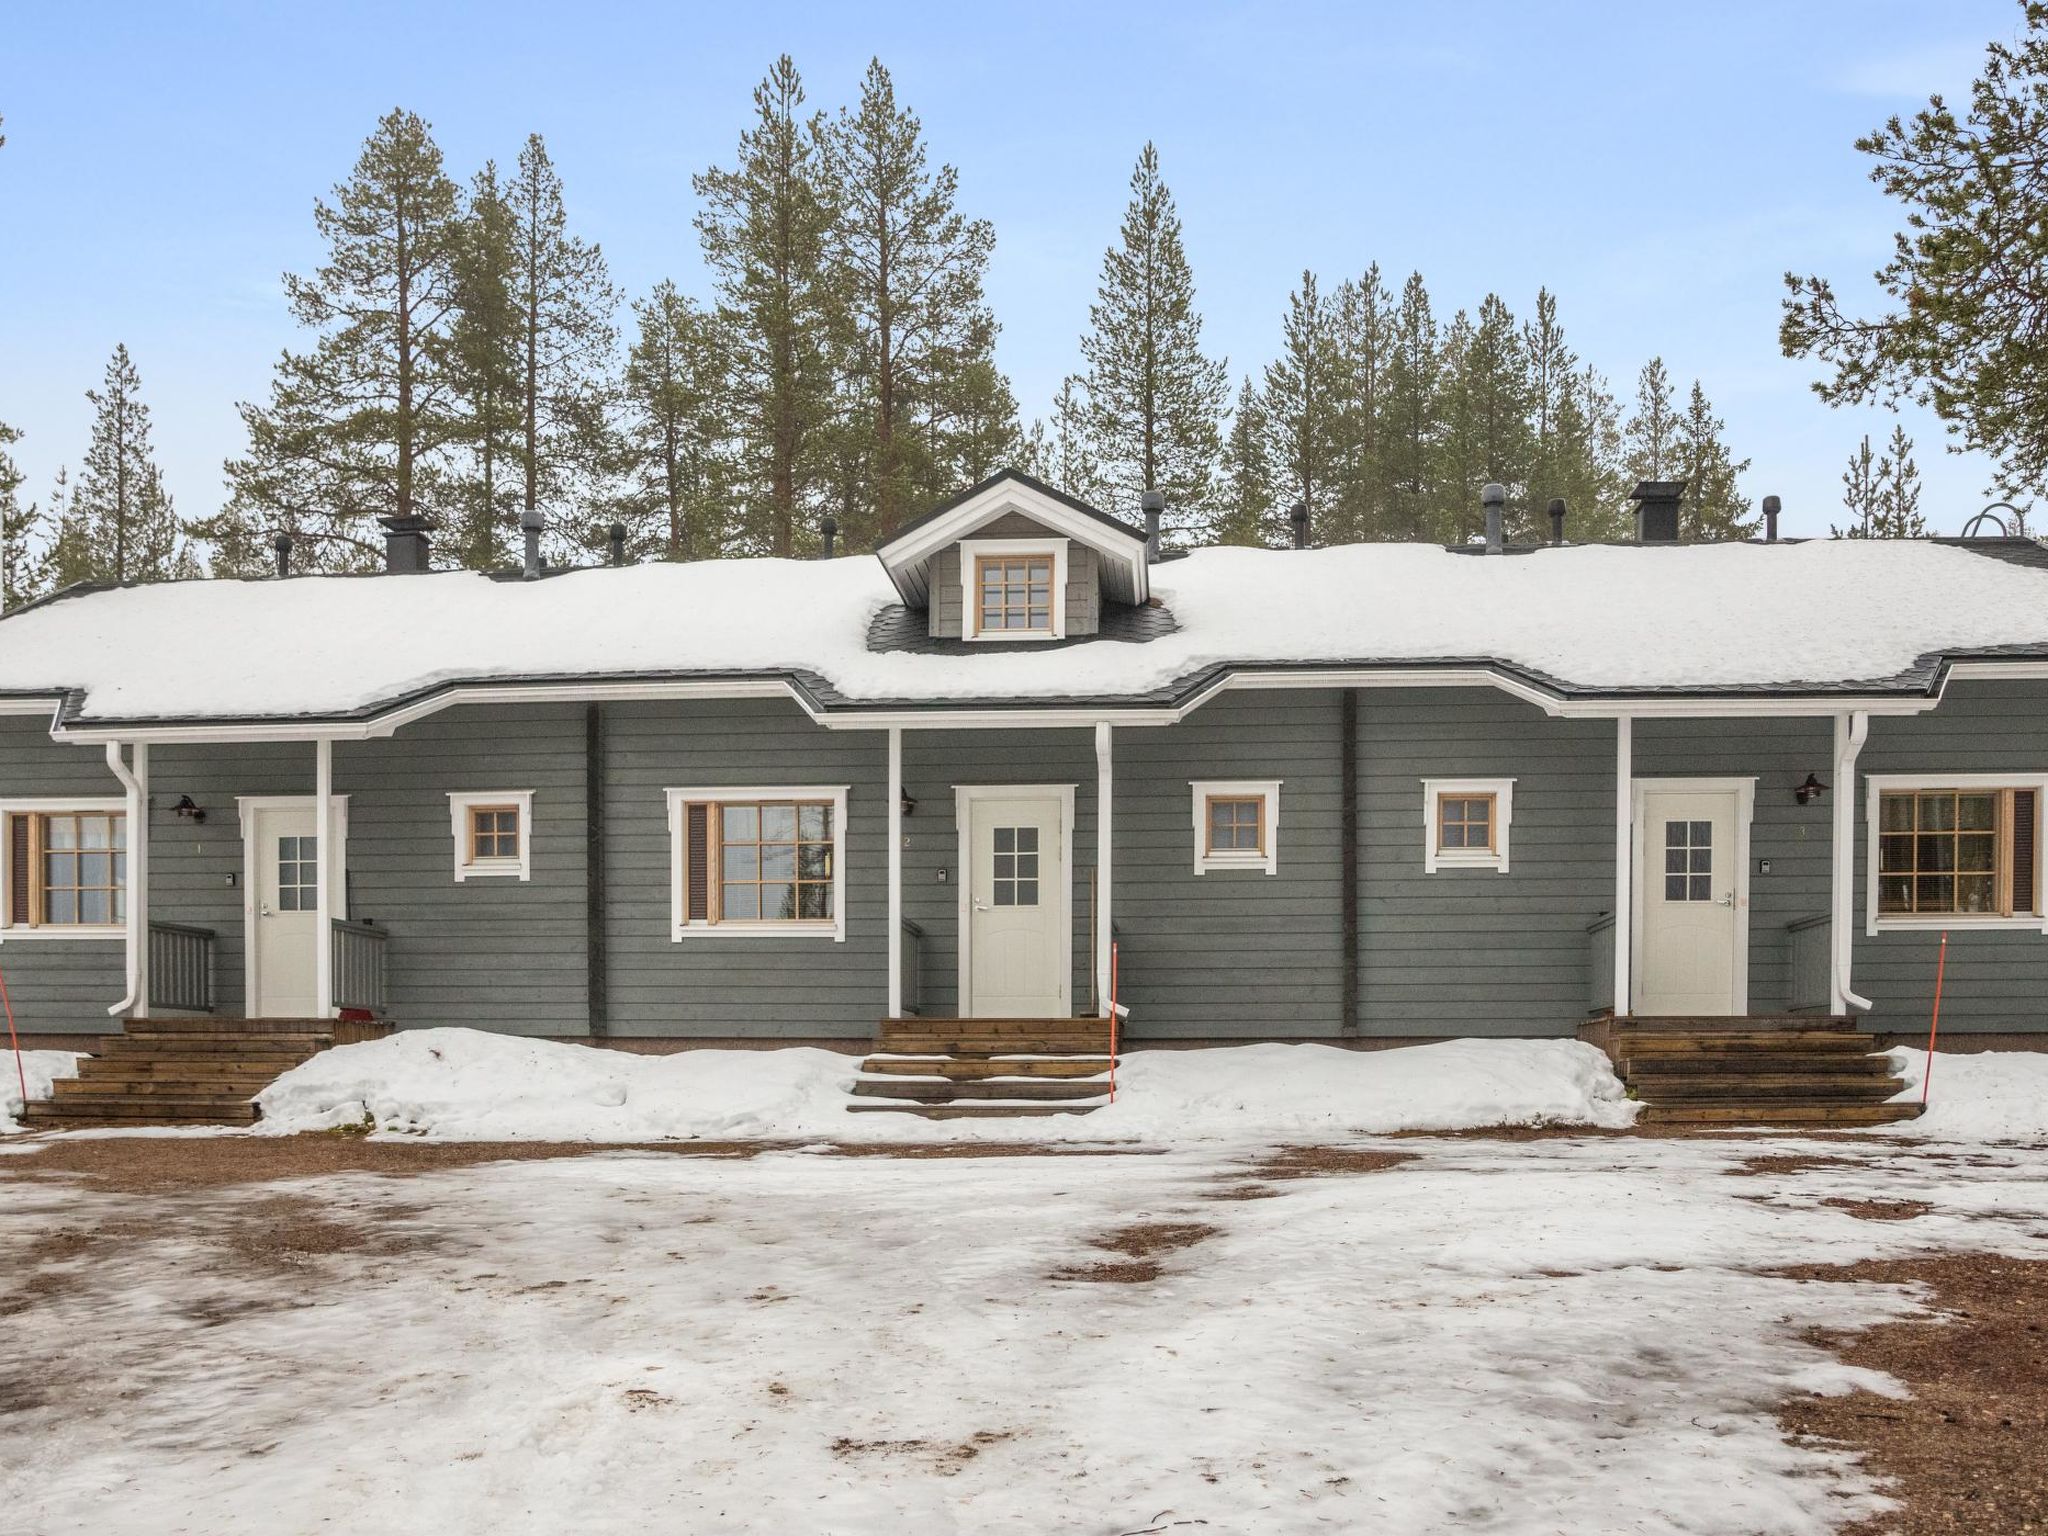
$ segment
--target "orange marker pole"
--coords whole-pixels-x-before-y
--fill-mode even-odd
[[[1927,1103],[1937,1037],[1945,968],[1945,958],[1949,934],[1945,931],[1941,935],[1926,1064],[1923,1074],[1923,1087],[1921,1103],[1923,1110]]]
[[[1119,1030],[1118,997],[1119,963],[1119,946],[1112,942],[1112,969],[1110,993],[1111,1008],[1110,1017],[1110,1057],[1109,1100],[1113,1104],[1116,1098],[1116,1068]]]

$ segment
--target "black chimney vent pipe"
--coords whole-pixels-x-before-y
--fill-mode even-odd
[[[1305,502],[1297,501],[1290,510],[1289,519],[1292,529],[1293,547],[1298,550],[1306,550],[1309,546],[1310,519],[1308,509]]]
[[[530,581],[538,579],[541,573],[540,539],[544,524],[544,517],[535,507],[521,511],[519,522],[524,542],[523,579]]]
[[[1688,484],[1686,480],[1672,481],[1642,481],[1628,498],[1636,503],[1637,539],[1642,544],[1680,542],[1680,503]]]
[[[1161,547],[1161,525],[1165,504],[1164,492],[1156,489],[1147,489],[1141,493],[1141,507],[1144,519],[1145,535],[1145,561],[1148,566],[1158,561]]]
[[[394,514],[380,517],[379,521],[386,531],[386,572],[394,574],[424,573],[430,569],[430,553],[429,534],[432,527],[430,520],[422,516]]]
[[[1481,498],[1484,511],[1485,549],[1488,554],[1504,553],[1504,507],[1506,496],[1505,487],[1497,482],[1489,482],[1481,489]]]
[[[291,557],[293,541],[290,533],[281,531],[274,538],[272,542],[275,558],[275,575],[281,579],[291,576]]]
[[[615,521],[608,527],[609,562],[614,566],[623,566],[626,562],[626,545],[627,529],[623,523]]]
[[[1765,523],[1765,538],[1767,542],[1779,542],[1779,518],[1782,504],[1778,495],[1772,494],[1764,497],[1762,501],[1762,507]]]
[[[820,525],[822,547],[820,559],[829,560],[834,559],[838,523],[836,518],[828,512],[823,518]]]
[[[1565,541],[1564,531],[1567,512],[1567,505],[1565,499],[1557,498],[1550,501],[1547,508],[1550,524],[1550,541],[1553,546],[1562,546]]]

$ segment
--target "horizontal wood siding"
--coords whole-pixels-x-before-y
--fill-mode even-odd
[[[119,1002],[125,990],[125,951],[121,939],[45,939],[24,937],[0,942],[0,963],[19,1029],[24,1032],[93,1032],[114,1028],[106,1009]],[[122,787],[107,767],[102,748],[58,744],[50,739],[48,713],[31,716],[0,716],[0,795],[29,798],[70,795],[101,797],[121,795]]]
[[[613,1036],[871,1037],[887,999],[886,745],[881,731],[827,731],[783,700],[607,704],[605,797],[610,1025]],[[671,937],[671,862],[665,791],[671,787],[755,785],[850,785],[845,843],[846,941],[815,937]]]
[[[1951,683],[1940,707],[1927,716],[1873,719],[1859,767],[1863,773],[2048,772],[2048,682],[1972,682]],[[1942,1009],[1943,1030],[2048,1032],[2048,937],[2037,931],[1972,931],[1964,920],[1951,927]],[[1871,1028],[1911,1032],[1928,1027],[1940,934],[1932,931],[1891,931],[1866,935],[1865,803],[1856,808],[1857,910],[1853,986],[1876,1005],[1866,1021]]]
[[[1591,921],[1613,907],[1614,723],[1558,720],[1490,689],[1374,689],[1363,694],[1358,712],[1361,840],[1361,1029],[1368,1035],[1570,1035],[1587,1010]],[[1424,870],[1424,778],[1514,777],[1509,873],[1485,869]]]
[[[1114,907],[1122,948],[1122,986],[1132,1038],[1336,1036],[1342,1026],[1341,713],[1335,690],[1225,693],[1176,726],[1115,732]],[[1232,869],[1196,875],[1191,779],[1281,779],[1276,873]]]
[[[1070,637],[1094,634],[1100,629],[1101,588],[1099,558],[1094,548],[1069,539],[1065,602],[1065,632]],[[928,613],[930,636],[937,638],[962,638],[966,632],[962,601],[962,556],[958,543],[939,550],[930,561]],[[973,538],[1059,538],[1064,537],[1019,514],[1010,513],[978,531]]]
[[[1792,942],[1788,924],[1830,912],[1832,803],[1825,796],[1800,807],[1793,792],[1810,772],[1830,780],[1833,729],[1831,720],[1756,718],[1736,720],[1641,720],[1634,727],[1634,766],[1638,777],[1754,777],[1757,781],[1751,836],[1751,878],[1749,1001],[1752,1012],[1775,1012],[1792,1007]],[[1761,862],[1770,862],[1770,874],[1762,873]]]

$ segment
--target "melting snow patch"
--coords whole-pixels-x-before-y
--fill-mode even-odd
[[[1994,1051],[1977,1053],[1935,1053],[1927,1110],[1922,1117],[1885,1128],[1888,1134],[1967,1141],[2048,1141],[2048,1053],[2021,1051]],[[1926,1080],[1928,1052],[1912,1048],[1897,1048],[1888,1053],[1894,1075],[1903,1078],[1907,1085],[1894,1102],[1918,1101]]]
[[[0,1134],[22,1130],[19,1119],[23,1106],[21,1079],[25,1076],[29,1099],[49,1098],[53,1080],[77,1076],[77,1064],[87,1054],[60,1050],[27,1050],[19,1053],[21,1070],[17,1074],[15,1062],[16,1052],[0,1049]]]

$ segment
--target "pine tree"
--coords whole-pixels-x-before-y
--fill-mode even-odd
[[[284,276],[289,310],[300,325],[317,333],[310,352],[284,354],[277,366],[268,405],[238,405],[250,439],[247,455],[226,465],[232,496],[221,514],[194,527],[214,548],[215,574],[261,572],[269,560],[266,530],[280,528],[298,534],[307,564],[334,569],[375,568],[382,548],[371,520],[384,514],[429,515],[439,507],[438,454],[458,433],[446,358],[459,232],[459,196],[424,120],[401,109],[384,116],[332,201],[315,202],[315,227],[328,248],[327,259],[310,277]]]
[[[1322,541],[1322,521],[1335,498],[1334,471],[1337,425],[1334,354],[1328,305],[1320,296],[1315,273],[1304,270],[1300,287],[1291,294],[1284,323],[1282,355],[1265,368],[1262,395],[1268,437],[1266,451],[1282,499],[1307,507],[1313,537]]]
[[[443,540],[459,566],[487,571],[506,563],[516,531],[521,477],[521,316],[515,297],[515,219],[491,161],[472,181],[467,216],[460,227],[453,264],[454,312],[447,355],[457,426],[452,436],[464,463],[452,474],[446,496],[454,521]]]
[[[821,146],[822,117],[799,118],[805,95],[794,63],[784,54],[755,92],[757,123],[743,134],[733,169],[714,168],[692,179],[703,207],[695,218],[705,258],[716,279],[722,320],[731,337],[734,423],[744,448],[744,492],[751,518],[745,541],[753,548],[785,556],[797,553],[800,533],[807,539],[822,487],[822,439],[833,408],[828,332],[841,308],[826,265],[836,213]]]
[[[1023,451],[1025,471],[1063,493],[1100,508],[1106,499],[1102,468],[1095,457],[1089,433],[1090,411],[1078,377],[1067,376],[1055,397],[1050,421],[1035,422]]]
[[[1488,482],[1502,484],[1508,493],[1507,514],[1526,520],[1526,483],[1532,451],[1528,365],[1520,330],[1503,301],[1489,294],[1480,306],[1476,323],[1460,311],[1445,332],[1442,423],[1433,523],[1438,538],[1460,544],[1483,532],[1482,489]]]
[[[703,313],[668,280],[633,306],[639,329],[624,371],[625,437],[630,486],[625,500],[632,547],[674,562],[722,554],[726,538],[725,506],[733,475],[723,423],[727,392],[725,347],[716,316]]]
[[[1842,476],[1844,509],[1850,514],[1847,527],[1830,527],[1831,537],[1868,538],[1883,536],[1875,528],[1881,512],[1881,486],[1876,457],[1873,452],[1869,437],[1865,434],[1856,451],[1852,453]]]
[[[931,482],[928,500],[936,501],[955,488],[979,482],[1000,469],[1016,464],[1023,450],[1017,405],[1008,380],[995,364],[993,352],[995,321],[984,309],[963,338],[961,346],[946,358],[938,374],[941,384],[931,409],[929,458],[940,477]]]
[[[1879,520],[1889,538],[1927,538],[1931,531],[1919,510],[1922,493],[1920,474],[1912,455],[1914,444],[1901,425],[1896,423],[1879,467],[1880,483]]]
[[[70,509],[86,540],[86,579],[119,583],[168,579],[181,573],[182,529],[153,458],[149,409],[140,396],[140,378],[124,345],[118,345],[107,366],[100,389],[85,392],[95,411],[92,435]]]
[[[1148,141],[1138,159],[1118,242],[1105,251],[1089,331],[1081,340],[1095,441],[1107,476],[1115,490],[1115,509],[1130,515],[1145,489],[1164,493],[1168,526],[1179,531],[1202,524],[1220,449],[1220,422],[1227,398],[1227,364],[1204,355],[1192,276],[1182,242],[1182,227],[1171,193],[1161,178],[1157,149]]]
[[[1381,538],[1420,540],[1433,537],[1432,512],[1440,431],[1440,383],[1444,369],[1441,344],[1424,280],[1418,271],[1406,279],[1396,311],[1382,407],[1381,441],[1390,500],[1381,522]]]
[[[49,534],[42,512],[33,502],[23,505],[18,494],[25,478],[7,449],[21,438],[20,431],[0,422],[0,611],[9,611],[44,594],[48,589],[47,549]]]
[[[1242,382],[1237,404],[1223,448],[1216,514],[1211,537],[1219,544],[1261,547],[1268,544],[1276,519],[1273,478],[1267,455],[1268,428],[1263,404],[1248,376]]]
[[[1750,537],[1757,529],[1757,519],[1751,515],[1749,499],[1739,494],[1736,478],[1749,469],[1751,460],[1734,461],[1721,436],[1726,426],[1714,413],[1697,379],[1677,423],[1676,472],[1672,477],[1688,481],[1682,512],[1684,536],[1695,541],[1739,540]]]
[[[1524,514],[1511,521],[1516,538],[1533,539],[1547,536],[1543,515],[1551,498],[1570,499],[1564,486],[1576,477],[1574,463],[1585,451],[1582,443],[1574,439],[1582,429],[1583,415],[1574,409],[1580,361],[1565,339],[1557,317],[1555,296],[1545,288],[1537,294],[1535,317],[1523,326],[1523,350],[1527,361],[1530,443]]]
[[[98,579],[94,570],[93,553],[84,519],[73,498],[67,466],[59,465],[47,504],[42,512],[43,526],[49,535],[48,568],[52,589],[59,590],[79,582]]]
[[[855,441],[851,453],[871,491],[840,529],[848,542],[863,547],[890,536],[907,517],[942,495],[961,464],[977,467],[1002,450],[1005,432],[1015,433],[1014,404],[1004,417],[1008,386],[992,368],[993,321],[988,315],[983,284],[995,237],[987,220],[969,220],[956,209],[958,173],[950,163],[930,171],[919,119],[897,101],[890,76],[879,60],[870,60],[856,110],[842,109],[824,139],[825,165],[838,209],[831,242],[835,292],[844,298],[848,363],[843,381]],[[950,439],[932,427],[941,418],[953,423]]]
[[[512,217],[511,290],[518,323],[516,371],[522,511],[542,513],[557,544],[603,545],[603,530],[570,516],[578,490],[587,493],[600,481],[613,453],[605,412],[611,387],[608,375],[617,338],[613,320],[619,301],[600,249],[569,234],[560,181],[539,134],[529,135],[504,195]]]
[[[1681,425],[1672,387],[1662,357],[1652,357],[1639,372],[1635,409],[1623,431],[1625,474],[1633,481],[1670,481],[1679,474]]]
[[[1333,297],[1331,327],[1335,405],[1333,475],[1336,489],[1328,533],[1330,543],[1384,537],[1389,523],[1399,515],[1382,440],[1384,400],[1396,332],[1394,302],[1375,263],[1358,279],[1343,281]],[[1232,454],[1233,461],[1244,463],[1243,454]]]
[[[1567,537],[1578,543],[1625,538],[1631,529],[1623,467],[1623,435],[1620,407],[1606,381],[1591,365],[1587,365],[1568,375],[1557,402],[1555,449],[1548,481],[1539,488],[1546,520],[1540,532],[1530,529],[1531,536],[1548,537],[1547,508],[1550,499],[1564,499],[1567,504]]]

